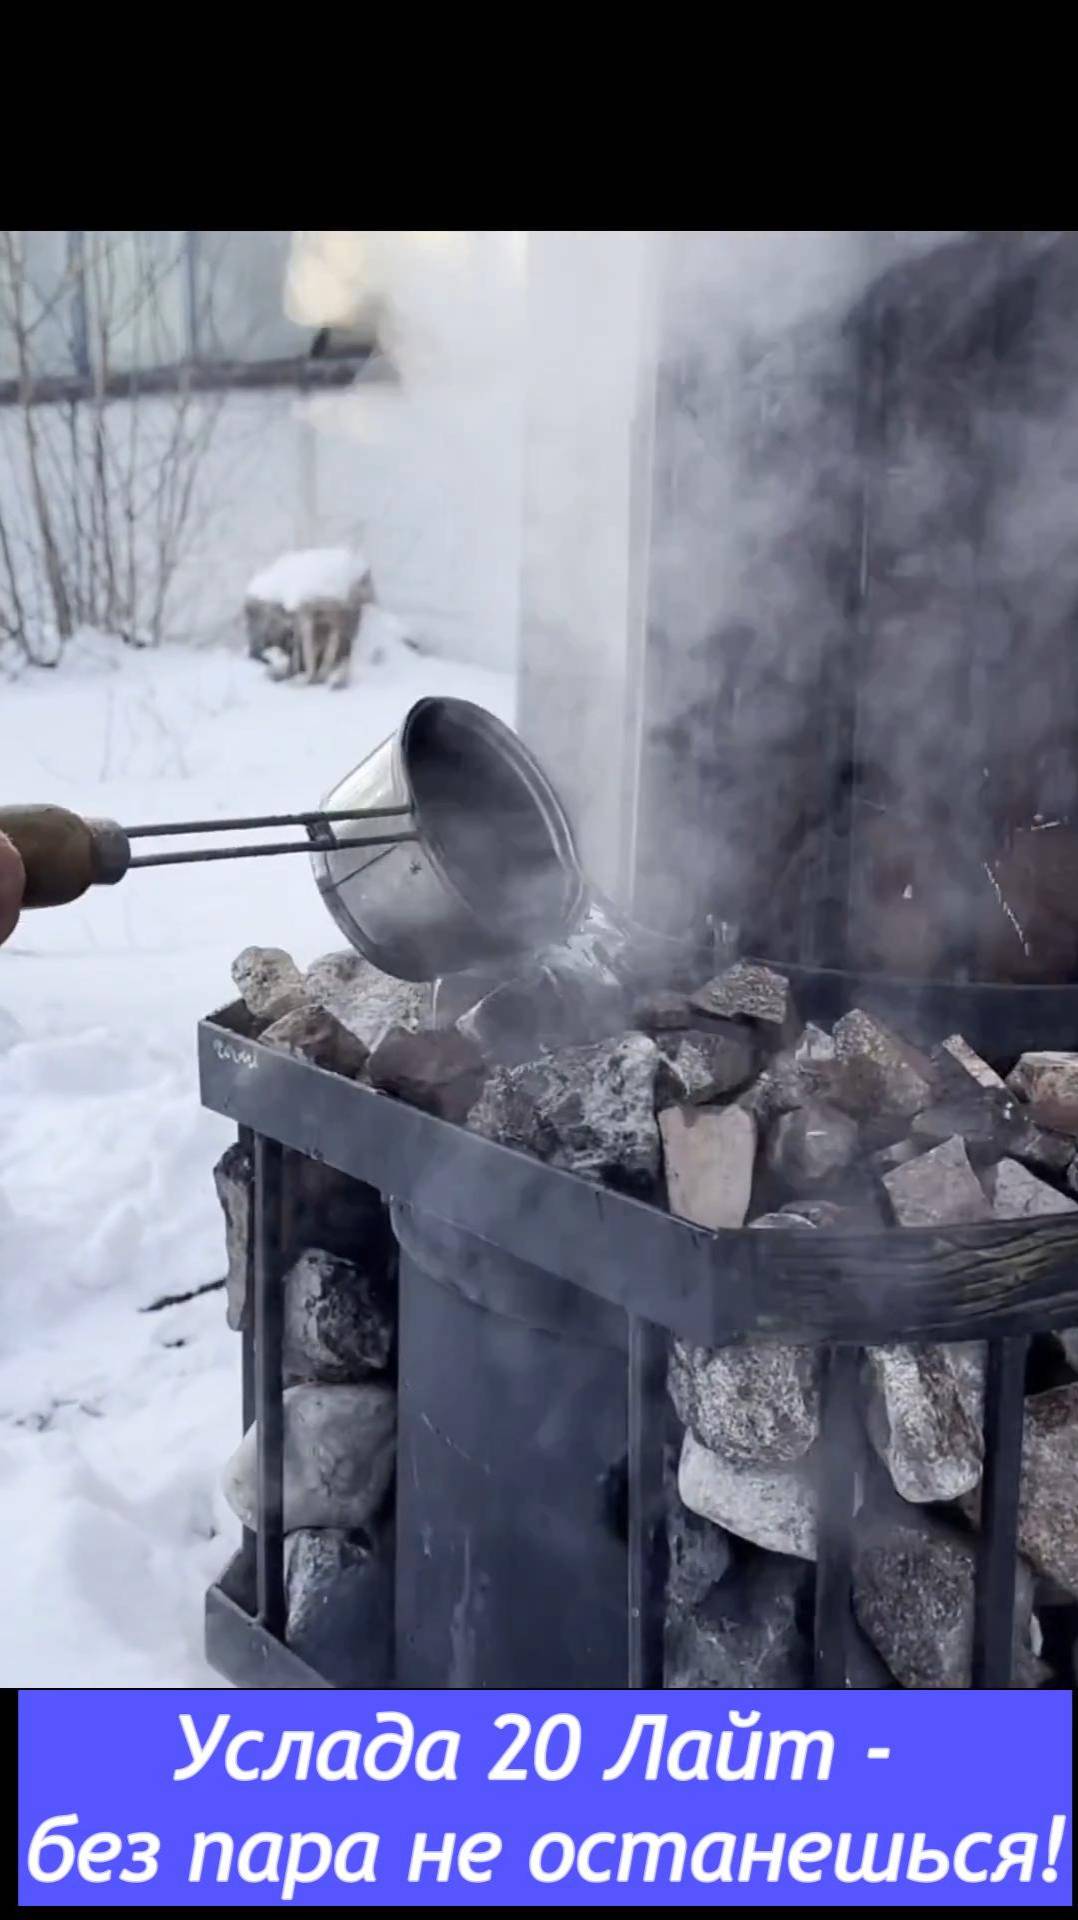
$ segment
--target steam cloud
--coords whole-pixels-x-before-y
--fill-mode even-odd
[[[380,351],[432,430],[438,417],[460,421],[474,405],[477,387],[488,398],[493,386],[509,387],[518,381],[527,236],[511,231],[388,231],[294,233],[285,296],[287,312],[302,325],[375,331]],[[315,404],[314,419],[363,438],[375,438],[395,411],[392,386],[361,382],[351,394],[328,397]]]
[[[1072,626],[1078,599],[1078,538],[1067,506],[1075,460],[1072,318],[1078,277],[1074,236],[1050,234],[676,234],[665,286],[657,441],[667,470],[653,534],[643,807],[645,896],[668,919],[687,901],[699,912],[725,907],[777,958],[856,962],[910,973],[1067,976],[1078,961],[1078,923],[1062,902],[1078,873],[1078,849],[1067,820],[1076,803],[1070,735],[1075,707]],[[852,864],[840,844],[846,807],[853,832]]]
[[[658,322],[652,342],[657,401],[646,581],[648,640],[640,706],[637,909],[651,924],[675,928],[709,915],[735,920],[773,958],[856,963],[915,973],[1048,977],[1073,973],[1078,950],[1071,896],[1078,893],[1072,724],[1078,698],[1078,656],[1071,639],[1078,598],[1078,537],[1070,504],[1078,461],[1078,386],[1069,378],[1078,269],[1076,237],[1056,233],[680,231],[651,235]],[[287,301],[305,323],[351,325],[373,315],[409,402],[414,445],[466,444],[472,421],[502,420],[506,435],[498,455],[505,520],[523,515],[518,464],[526,398],[529,246],[523,233],[296,234]],[[581,586],[568,494],[559,551],[557,502],[549,502],[538,544],[529,519],[528,564],[550,626]],[[324,423],[371,440],[387,433],[400,401],[392,386],[365,384],[314,404]],[[609,760],[557,740],[575,812],[584,814],[611,780]],[[588,338],[589,305],[582,301],[579,356],[601,386],[604,364],[622,377],[622,338]],[[576,424],[585,463],[588,432],[609,433],[610,392],[583,401]],[[591,563],[600,573],[611,557],[600,537]],[[467,464],[445,483],[468,492]],[[597,660],[611,634],[594,635]]]

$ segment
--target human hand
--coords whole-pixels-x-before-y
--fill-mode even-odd
[[[4,835],[0,834],[0,945],[8,938],[17,924],[24,890],[24,873],[21,859],[16,849]]]

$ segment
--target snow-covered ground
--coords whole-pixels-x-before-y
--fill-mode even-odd
[[[27,916],[0,955],[0,1541],[0,1685],[163,1686],[212,1683],[201,1654],[202,1592],[232,1550],[236,1526],[216,1490],[220,1469],[239,1436],[239,1339],[226,1329],[221,1291],[157,1312],[143,1309],[223,1274],[223,1229],[210,1172],[232,1131],[198,1106],[194,1036],[198,1017],[232,997],[229,962],[246,943],[284,945],[302,962],[341,945],[302,857],[136,873],[68,908]],[[427,692],[460,694],[512,718],[512,678],[417,655],[391,641],[381,664],[358,665],[348,691],[270,683],[261,668],[230,651],[138,653],[90,636],[73,644],[61,669],[0,686],[0,803],[53,801],[129,823],[305,808],[393,728],[412,701]]]

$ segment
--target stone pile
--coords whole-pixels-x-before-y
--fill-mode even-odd
[[[392,1483],[395,1465],[396,1250],[380,1195],[311,1160],[295,1155],[286,1189],[291,1210],[283,1223],[286,1260],[283,1307],[285,1563],[288,1643],[318,1672],[342,1687],[379,1684],[386,1678],[392,1627]],[[408,1039],[424,1014],[428,991],[387,979],[352,952],[327,955],[302,974],[288,955],[276,949],[247,949],[232,970],[246,1010],[248,1031],[276,1048],[351,1078],[366,1071],[388,1033]],[[214,1171],[226,1224],[228,1320],[235,1330],[247,1325],[252,1175],[249,1153],[239,1144],[228,1149]],[[257,1525],[255,1428],[250,1429],[225,1469],[224,1492],[237,1517],[249,1528]]]
[[[509,978],[448,982],[437,1025],[425,990],[385,979],[353,953],[327,956],[302,975],[286,954],[248,949],[234,969],[250,1021],[263,1040],[579,1175],[617,1188],[707,1228],[798,1232],[940,1227],[1078,1211],[1078,1054],[1033,1052],[995,1068],[956,1034],[925,1051],[862,1007],[851,1008],[828,1030],[801,1019],[788,980],[770,967],[738,960],[694,984],[681,967],[676,991],[606,950],[547,954]],[[820,1360],[814,1348],[762,1341],[709,1350],[671,1341],[669,1393],[683,1432],[669,1507],[668,1685],[797,1684],[808,1657],[820,1446]],[[853,1595],[859,1642],[857,1685],[968,1685],[983,1443],[984,1346],[974,1342],[870,1347],[861,1360],[860,1412],[863,1438]],[[347,1275],[314,1239],[289,1272],[286,1321],[294,1383],[286,1400],[286,1519],[300,1540],[314,1529],[339,1529],[340,1540],[293,1549],[293,1563],[362,1585],[364,1543],[352,1544],[384,1499],[392,1470],[392,1392],[384,1375],[392,1342],[358,1271]],[[1040,1685],[1054,1672],[1040,1659],[1044,1610],[1078,1620],[1078,1331],[1033,1341],[1016,1584],[1016,1683]],[[218,1171],[234,1269],[243,1173],[233,1148]],[[335,1480],[338,1502],[326,1504],[303,1449],[327,1462],[358,1451],[363,1461]],[[241,1516],[251,1510],[248,1442],[230,1469],[230,1496]]]

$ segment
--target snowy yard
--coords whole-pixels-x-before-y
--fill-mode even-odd
[[[201,1654],[202,1592],[231,1552],[237,1527],[216,1489],[221,1467],[239,1436],[239,1339],[226,1329],[222,1291],[156,1312],[145,1308],[222,1276],[224,1231],[210,1173],[232,1130],[198,1107],[194,1029],[199,1016],[231,999],[230,960],[247,943],[284,945],[303,963],[342,944],[302,857],[139,873],[66,909],[26,916],[0,958],[0,1522],[6,1553],[0,1683],[6,1686],[171,1686],[214,1682]],[[235,652],[140,652],[91,637],[73,644],[62,667],[0,686],[0,802],[53,801],[129,823],[309,807],[425,693],[458,693],[512,718],[511,677],[416,655],[392,642],[380,664],[357,664],[349,691],[268,682],[263,670]]]

